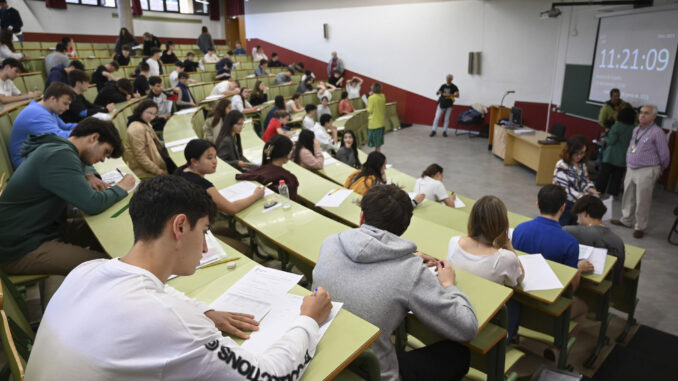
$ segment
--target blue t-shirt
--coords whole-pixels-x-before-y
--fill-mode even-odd
[[[513,233],[512,240],[513,247],[517,250],[532,254],[541,253],[545,259],[551,260],[572,267],[577,268],[579,249],[578,241],[571,235],[562,229],[559,222],[541,216],[529,221],[522,223],[516,227]]]

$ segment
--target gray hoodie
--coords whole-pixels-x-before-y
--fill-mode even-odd
[[[400,380],[395,348],[391,341],[391,335],[411,310],[414,314],[435,333],[454,341],[467,342],[475,337],[478,327],[476,316],[468,299],[456,286],[442,287],[437,277],[424,266],[422,259],[412,254],[417,250],[415,244],[392,233],[367,225],[345,231],[328,237],[322,244],[317,263],[313,271],[314,287],[321,286],[328,290],[333,300],[344,302],[344,308],[375,325],[381,330],[381,334],[372,347],[380,361],[382,380]]]

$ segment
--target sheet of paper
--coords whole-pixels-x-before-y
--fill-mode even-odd
[[[117,171],[119,170],[115,170],[102,174],[101,177],[102,181],[112,186],[117,184],[118,182],[122,180],[123,176]],[[129,190],[128,193],[131,193],[140,183],[141,182],[137,181],[132,189]]]
[[[258,185],[252,182],[247,181],[243,181],[223,189],[219,190],[220,194],[231,202],[243,199],[250,196],[254,192]],[[267,188],[265,190],[265,197],[274,193],[274,192]]]
[[[174,114],[176,115],[180,115],[191,114],[198,110],[198,107],[192,107],[194,108],[190,108],[175,112]]]
[[[513,228],[508,228],[508,237],[511,241],[512,239],[512,237],[515,229]]]
[[[324,165],[330,165],[334,164],[338,162],[335,158],[329,157],[331,158],[326,158],[324,161]]]
[[[171,151],[173,152],[177,152],[184,151],[186,146],[186,144],[182,145],[180,145],[172,147],[171,146]]]
[[[591,255],[593,251],[594,247],[580,244],[579,247],[579,255],[578,259],[581,260],[588,260]]]
[[[466,204],[458,197],[456,197],[454,203],[454,208],[462,208],[466,206]]]
[[[520,255],[518,257],[522,264],[525,272],[525,276],[521,285],[524,291],[548,290],[551,289],[563,288],[562,284],[544,258],[541,254],[531,254],[527,255]]]
[[[612,214],[613,198],[609,197],[601,200],[607,209],[602,219],[602,221],[607,221],[612,219]]]
[[[271,304],[263,301],[236,294],[225,292],[209,306],[215,310],[229,312],[236,312],[254,315],[255,320],[259,321],[271,310]]]
[[[255,164],[259,166],[261,166],[262,162],[262,158],[261,156],[257,156],[251,160],[251,163]]]
[[[328,192],[321,200],[316,203],[316,206],[321,207],[339,207],[345,200],[347,198],[353,193],[351,189],[346,189],[336,188],[338,189],[333,189]]]
[[[206,240],[208,251],[204,253],[200,262],[200,266],[204,266],[208,264],[216,262],[223,259],[227,257],[227,254],[220,243],[214,236],[210,230],[206,234]]]
[[[187,138],[181,139],[173,141],[167,142],[165,142],[165,146],[168,148],[181,145],[185,145],[189,142],[194,139],[196,139],[196,137],[189,137]]]
[[[328,158],[332,158],[332,157],[328,152],[324,152],[324,150],[322,153],[325,160],[330,159]]]
[[[342,116],[336,119],[335,121],[339,121],[349,119],[354,116],[352,115],[344,115],[346,116]]]
[[[392,164],[386,164],[385,166],[387,169],[392,168]]]
[[[111,114],[99,112],[92,115],[95,118],[105,121],[109,121],[113,118],[111,118]]]
[[[251,270],[230,288],[227,292],[236,294],[253,299],[269,303],[277,301],[302,279],[302,275],[295,274],[261,266],[257,266]]]
[[[604,270],[606,259],[607,253],[607,249],[603,248],[592,248],[591,253],[587,260],[593,264],[594,268],[593,274],[602,275]]]
[[[203,101],[210,101],[222,99],[221,98],[225,96],[222,94],[214,94],[216,95],[211,95],[204,98]]]
[[[262,354],[284,335],[293,325],[295,321],[299,316],[300,310],[303,300],[302,296],[288,294],[272,306],[271,310],[260,323],[259,330],[251,334],[251,338],[242,343],[242,347],[254,353]],[[319,338],[322,338],[332,322],[339,312],[344,303],[332,302],[332,309],[328,318],[320,327],[319,334]]]

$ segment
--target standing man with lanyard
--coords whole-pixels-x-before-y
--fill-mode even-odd
[[[452,83],[453,77],[450,73],[446,77],[446,82],[439,89],[436,94],[439,96],[438,105],[434,119],[432,130],[429,137],[435,137],[440,117],[444,112],[444,125],[443,136],[447,138],[447,132],[449,124],[449,119],[454,101],[459,97],[459,90],[457,86]]]
[[[630,228],[635,217],[633,238],[642,238],[647,227],[649,218],[653,189],[657,180],[670,163],[669,149],[665,134],[661,128],[654,123],[657,115],[657,107],[650,105],[646,105],[641,108],[639,115],[639,125],[634,129],[626,157],[627,170],[624,182],[624,191],[622,201],[622,219],[609,221],[613,224]]]

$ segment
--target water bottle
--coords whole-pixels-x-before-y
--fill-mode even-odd
[[[290,198],[289,195],[289,190],[287,185],[286,185],[284,180],[279,180],[278,191],[279,195],[283,198],[283,209],[287,209],[291,206],[289,202],[288,202]]]

